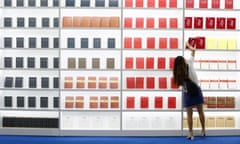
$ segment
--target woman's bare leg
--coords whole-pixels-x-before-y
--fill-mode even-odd
[[[187,107],[187,119],[189,132],[189,136],[188,137],[194,136],[193,135],[193,120],[192,115],[193,117],[193,112],[192,107]]]
[[[199,115],[200,121],[202,128],[202,135],[205,135],[205,117],[203,109],[203,105],[201,104],[202,105],[197,105],[197,110]]]

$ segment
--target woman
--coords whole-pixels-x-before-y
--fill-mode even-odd
[[[173,71],[174,79],[175,84],[179,86],[183,86],[184,92],[183,91],[184,96],[183,99],[184,107],[186,108],[187,114],[187,119],[189,131],[189,133],[187,137],[188,139],[193,140],[194,139],[193,130],[193,122],[192,118],[193,114],[193,107],[196,107],[199,115],[200,121],[202,128],[202,133],[201,131],[202,136],[205,136],[205,118],[203,110],[203,104],[204,102],[202,93],[201,89],[198,85],[198,81],[197,77],[196,72],[194,69],[193,64],[194,60],[195,52],[196,49],[191,46],[188,42],[186,42],[186,46],[191,50],[191,56],[189,60],[187,61],[181,56],[177,56],[174,62],[174,67]],[[193,96],[188,93],[186,89],[186,79],[190,79],[191,80],[196,84],[197,84],[197,90],[198,90],[197,94]]]

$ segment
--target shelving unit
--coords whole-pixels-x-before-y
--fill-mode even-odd
[[[0,134],[77,136],[97,135],[102,136],[108,135],[127,136],[131,135],[136,136],[180,136],[186,134],[186,116],[182,107],[182,97],[181,88],[176,87],[172,81],[172,71],[174,59],[178,54],[188,57],[189,52],[184,50],[185,41],[190,37],[205,37],[206,48],[199,49],[196,56],[195,63],[201,86],[205,97],[212,102],[216,99],[216,104],[205,102],[206,121],[216,122],[214,126],[207,122],[207,130],[209,135],[236,135],[240,128],[239,78],[237,79],[240,67],[239,54],[239,2],[234,0],[233,8],[225,9],[225,0],[220,0],[220,8],[213,9],[209,0],[207,8],[199,8],[199,0],[195,0],[193,7],[186,7],[187,0],[102,0],[5,0],[0,3],[0,35],[0,53],[1,57],[0,66]],[[205,23],[207,17],[230,18],[235,18],[235,28],[230,28],[221,29],[215,28],[206,30]],[[185,17],[191,17],[194,26],[194,17],[203,17],[203,28],[186,28]],[[19,122],[28,120],[32,120],[33,126],[21,125]],[[198,120],[194,119],[194,126],[198,131],[199,125]],[[219,104],[217,98],[221,100],[228,99],[227,103]]]

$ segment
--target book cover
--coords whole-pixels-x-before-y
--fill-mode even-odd
[[[227,116],[225,119],[225,127],[230,128],[228,127],[234,128],[235,126],[235,118],[231,116]]]
[[[119,107],[119,97],[117,96],[111,96],[110,104],[112,109],[120,108]]]
[[[83,7],[90,7],[90,0],[81,0],[80,6]]]
[[[13,86],[13,77],[11,77],[7,76],[6,78],[5,76],[4,87],[7,88],[12,88]]]
[[[48,58],[46,57],[41,57],[40,60],[40,68],[48,68]]]
[[[99,69],[100,67],[100,58],[92,58],[92,68],[95,69]]]
[[[197,46],[196,45],[196,38],[194,37],[189,37],[188,39],[188,43],[193,47]],[[185,48],[188,49],[187,45]]]
[[[155,8],[155,0],[147,0],[147,7],[150,8]]]
[[[64,27],[72,27],[73,25],[73,20],[71,19],[74,19],[70,16],[64,16],[63,19],[63,24],[62,24],[64,29]]]
[[[170,49],[178,49],[178,38],[171,37],[169,40],[170,44],[168,45],[170,45]]]
[[[25,103],[25,98],[22,96],[17,96],[17,107],[24,107]]]
[[[164,37],[160,38],[159,39],[159,48],[162,49],[166,49],[167,47],[167,38],[162,38]]]
[[[59,38],[58,37],[54,37],[53,40],[53,48],[59,48]]]
[[[175,110],[176,106],[176,97],[170,96],[168,98],[168,108],[170,109],[174,108]]]
[[[149,69],[154,69],[154,57],[147,57],[146,60],[146,68]]]
[[[144,89],[144,77],[136,77],[135,81],[136,79],[136,88],[140,89]]]
[[[163,29],[167,28],[167,18],[159,18],[158,21],[158,26],[159,28],[163,28]]]
[[[4,57],[4,68],[12,68],[12,57]]]
[[[205,49],[206,47],[206,38],[204,37],[197,37],[195,38],[196,44],[196,48],[199,49]]]
[[[133,7],[133,0],[125,0],[125,7]]]
[[[72,20],[73,18],[73,27],[80,27],[81,25],[80,26],[81,21],[81,17],[79,16],[73,16]]]
[[[88,88],[92,88],[90,89],[95,88],[96,88],[96,77],[94,76],[89,76],[88,79]]]
[[[169,8],[177,8],[177,0],[169,0]]]
[[[21,37],[17,37],[16,40],[16,47],[19,48],[24,48],[24,38]]]
[[[47,37],[42,37],[41,40],[41,48],[49,48],[49,38]]]
[[[89,47],[88,44],[89,46],[89,42],[88,38],[81,38],[81,48],[88,48]]]
[[[125,37],[124,40],[124,48],[132,48],[132,38],[130,37]]]
[[[29,77],[29,83],[28,81],[29,86],[27,87],[32,88],[37,88],[37,78],[35,77]]]
[[[216,18],[217,20],[217,29],[225,29],[226,27],[226,22],[227,24],[226,19],[225,17],[218,17]]]
[[[167,78],[165,77],[159,77],[159,89],[167,89]]]
[[[137,48],[142,48],[142,38],[140,37],[135,37],[134,40],[134,48],[139,49]]]
[[[149,108],[149,98],[146,96],[141,96],[140,101],[140,108],[145,109]]]
[[[82,16],[81,19],[80,27],[85,27],[86,28],[91,27],[91,23],[92,17],[88,16]]]
[[[78,59],[78,68],[81,69],[86,69],[86,58],[82,57],[81,57],[79,58]]]
[[[106,89],[107,87],[107,77],[100,76],[98,82],[98,88],[102,89]]]
[[[4,107],[12,107],[12,96],[4,96]]]
[[[35,57],[28,57],[27,60],[27,67],[30,68],[35,68]]]
[[[186,1],[185,5],[186,3],[185,7],[188,8],[194,8],[194,0],[186,0]]]
[[[137,28],[144,28],[144,18],[142,17],[136,17],[136,21],[135,26]]]
[[[236,29],[236,18],[228,17],[227,20],[227,29],[231,29],[232,30]]]
[[[36,18],[34,17],[29,17],[28,20],[28,27],[36,27]],[[64,27],[72,27],[69,25],[72,25],[68,22],[70,21],[66,19],[68,18],[72,18],[70,17],[63,17],[63,24],[62,24],[64,29]]]
[[[47,77],[41,77],[41,88],[49,88],[49,78]]]
[[[171,81],[171,89],[178,89],[180,87],[178,86],[174,83],[174,78],[172,76]]]
[[[146,22],[146,28],[154,28],[155,26],[155,19],[152,17],[147,17]]]
[[[24,66],[24,61],[23,57],[16,57],[16,68],[23,68]]]
[[[68,68],[71,69],[75,69],[76,67],[76,58],[72,57],[69,57],[68,60]]]
[[[109,0],[109,7],[118,7],[119,6],[118,1],[119,0]]]
[[[58,57],[54,57],[53,60],[53,68],[59,68],[59,58]]]
[[[161,96],[155,96],[154,101],[154,106],[156,109],[160,109],[163,108],[163,97]]]
[[[59,108],[59,97],[53,97],[53,108]]]
[[[199,0],[199,8],[208,8],[208,0]]]
[[[118,85],[119,82],[118,77],[110,77],[110,89],[118,89],[119,85],[118,87],[119,83]]]
[[[75,105],[76,108],[84,108],[84,96],[76,96]]]
[[[132,28],[132,18],[130,17],[125,17],[124,20],[124,28]]]
[[[203,17],[194,17],[194,28],[197,29],[202,29],[203,27]]]
[[[166,69],[166,58],[164,57],[158,57],[158,63],[157,61],[158,67],[158,69]]]
[[[226,99],[225,104],[225,108],[235,108],[235,97],[233,96],[227,96]]]
[[[158,7],[161,8],[166,8],[167,7],[167,3],[166,0],[158,0]]]
[[[12,48],[12,38],[10,37],[4,37],[4,48]]]
[[[28,97],[28,107],[31,108],[35,108],[36,106],[36,97],[32,96]]]
[[[110,17],[101,17],[100,26],[100,27],[105,28],[111,27],[110,26]]]
[[[28,47],[31,48],[36,48],[36,41],[37,41],[35,37],[29,37],[28,42]]]
[[[129,109],[134,109],[135,107],[135,97],[133,96],[127,96],[126,101],[126,108]]]
[[[96,96],[90,96],[90,99],[89,108],[94,109],[98,108],[99,107],[98,104],[98,97]]]
[[[106,109],[107,107],[108,109],[108,103],[109,99],[108,101],[108,96],[100,96],[100,108]]]
[[[93,48],[101,48],[101,38],[93,38]]]
[[[95,0],[95,7],[105,7],[105,0]]]
[[[73,88],[73,78],[69,76],[67,77],[65,77],[64,80],[64,88]]]
[[[191,29],[193,25],[193,18],[191,17],[185,17],[184,20],[184,27],[188,29]]]
[[[173,69],[174,65],[175,57],[170,57],[169,60],[169,69]]]
[[[115,58],[107,58],[107,67],[105,68],[110,69],[114,69],[115,67]]]
[[[65,99],[65,108],[73,108],[74,106],[74,97],[72,96],[66,96]]]
[[[220,7],[220,0],[212,0],[212,8],[215,9],[219,9]]]
[[[225,0],[225,9],[233,9],[234,7],[234,1],[232,0]]]
[[[220,96],[218,96],[217,99],[217,108],[225,108],[226,102],[226,97]]]
[[[96,28],[102,27],[101,26],[101,21],[102,17],[98,16],[92,16],[91,19],[91,27]],[[103,24],[104,24],[104,23],[103,22]]]
[[[128,69],[133,69],[133,57],[126,57],[125,60],[125,68]]]
[[[116,48],[116,42],[115,38],[108,38],[107,40],[108,44],[107,42],[108,45],[107,48]]]
[[[77,88],[85,88],[85,77],[83,76],[78,76],[77,79]]]
[[[237,43],[236,38],[228,38],[227,41],[227,48],[231,50],[232,49],[233,50],[237,48]]]
[[[142,8],[143,6],[143,0],[135,0],[135,4],[136,8]]]
[[[144,69],[144,57],[136,57],[136,69]]]
[[[111,28],[119,28],[120,26],[120,17],[115,16],[111,16],[110,19],[110,24],[109,24]]]
[[[217,108],[217,97],[213,96],[209,96],[208,98],[207,105],[208,108]]]
[[[154,49],[155,47],[155,37],[147,37],[147,48],[150,49]]]
[[[43,108],[48,108],[48,97],[40,97],[40,107]]]
[[[154,89],[155,87],[155,78],[153,77],[147,77],[146,80],[147,85],[146,88],[149,89]]]
[[[16,77],[15,80],[15,88],[22,88],[23,86],[23,77]]]
[[[127,77],[126,79],[126,83],[127,89],[131,89],[136,88],[135,83],[135,78],[133,77]]]
[[[170,29],[174,29],[178,28],[178,19],[176,18],[170,18]]]

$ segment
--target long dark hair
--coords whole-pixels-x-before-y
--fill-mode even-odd
[[[183,56],[178,56],[175,58],[173,71],[174,79],[174,83],[179,86],[182,86],[184,82],[188,77],[188,66]]]

